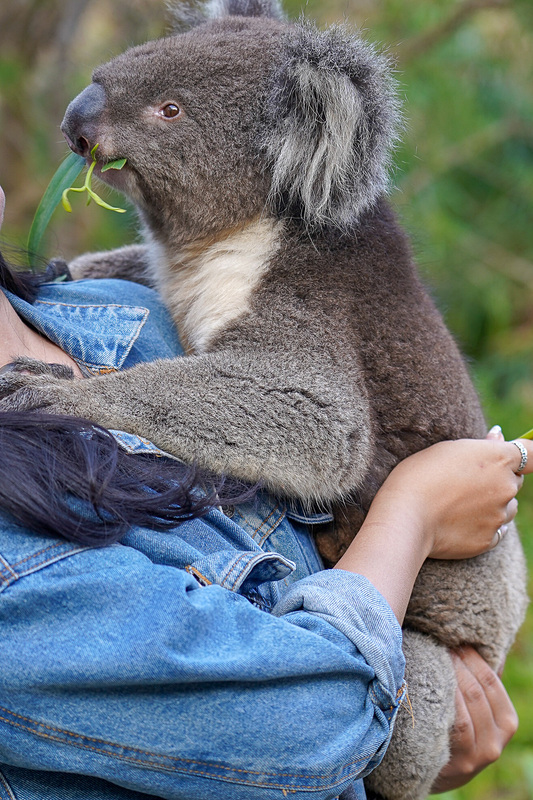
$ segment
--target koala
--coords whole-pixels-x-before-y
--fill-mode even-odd
[[[145,243],[77,258],[70,266],[74,277],[123,277],[155,285],[173,313],[186,353],[183,358],[143,364],[126,371],[76,381],[18,371],[1,377],[0,392],[5,407],[42,409],[87,417],[109,428],[122,428],[150,438],[162,449],[217,473],[232,475],[309,506],[334,507],[336,529],[321,531],[317,541],[326,560],[333,563],[354,536],[380,484],[399,460],[442,439],[485,436],[484,418],[462,356],[417,273],[407,239],[387,201],[390,154],[402,125],[389,60],[343,25],[319,30],[307,21],[288,22],[275,0],[223,0],[175,12],[179,32],[131,49],[95,70],[91,84],[69,105],[61,128],[72,150],[88,158],[98,142],[96,174],[108,160],[127,158],[123,170],[108,170],[100,177],[126,194],[138,209]],[[421,800],[449,758],[449,737],[454,718],[454,673],[448,648],[470,642],[494,667],[500,665],[525,614],[525,562],[516,532],[512,527],[498,548],[470,561],[427,561],[417,580],[405,622],[404,640],[411,711],[402,706],[384,762],[365,779],[369,795],[395,800]]]

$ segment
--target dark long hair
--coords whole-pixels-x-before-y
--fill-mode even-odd
[[[129,454],[120,447],[110,432],[90,421],[72,417],[31,412],[0,412],[0,507],[14,516],[17,521],[38,533],[63,537],[84,545],[109,544],[121,538],[130,526],[135,525],[164,530],[205,514],[215,506],[236,505],[252,498],[258,489],[199,470],[194,466],[148,454]],[[0,253],[0,285],[31,302],[44,278],[35,275],[15,273]]]

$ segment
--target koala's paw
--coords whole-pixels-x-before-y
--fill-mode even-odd
[[[29,411],[44,410],[49,413],[69,414],[74,412],[72,401],[73,377],[73,372],[68,366],[60,364],[51,364],[24,357],[19,357],[0,370],[0,411]]]

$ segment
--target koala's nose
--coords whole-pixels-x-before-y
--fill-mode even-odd
[[[81,92],[68,106],[61,126],[61,130],[70,148],[75,152],[84,157],[88,157],[92,148],[97,144],[97,132],[100,120],[105,107],[105,92],[101,85],[93,83]]]

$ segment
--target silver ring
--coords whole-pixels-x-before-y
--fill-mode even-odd
[[[503,538],[504,534],[501,528],[499,528],[496,532],[493,538],[493,543],[491,547],[491,549],[493,549],[497,547],[501,542]],[[497,540],[494,542],[494,538]]]
[[[524,469],[527,463],[528,459],[528,455],[527,451],[525,447],[521,442],[517,441],[510,442],[515,445],[519,450],[521,455],[521,459],[519,467],[515,471],[516,475],[517,474],[521,473]]]

